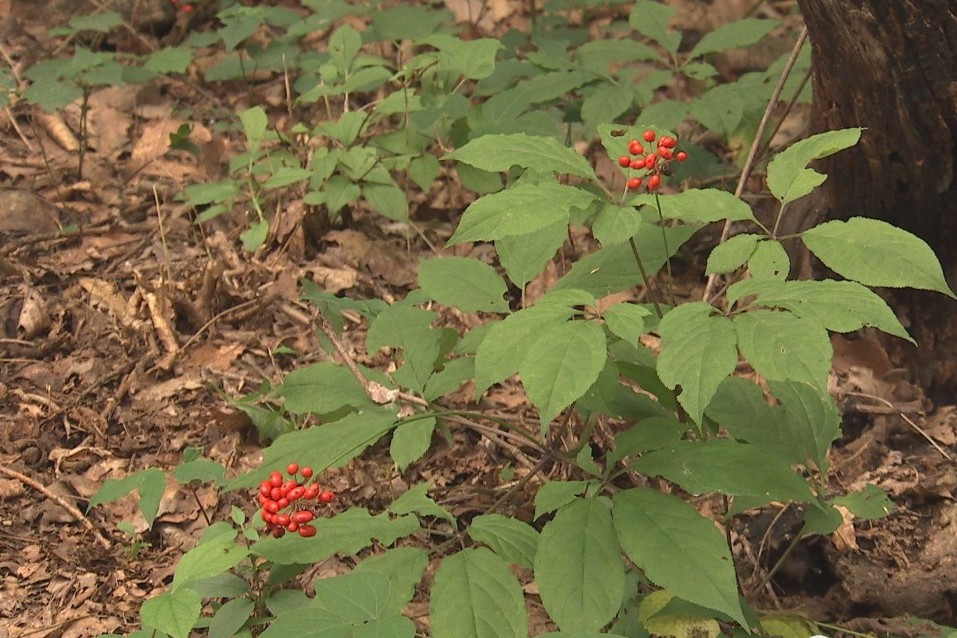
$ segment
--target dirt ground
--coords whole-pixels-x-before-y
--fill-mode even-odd
[[[152,531],[129,499],[85,513],[87,502],[105,479],[149,467],[172,468],[190,446],[239,473],[262,459],[256,427],[232,401],[300,366],[326,359],[316,335],[314,308],[300,300],[302,278],[358,299],[398,299],[414,284],[417,259],[444,243],[468,194],[460,192],[418,204],[418,234],[404,235],[388,220],[356,210],[350,224],[309,229],[301,203],[283,202],[286,214],[265,248],[250,254],[239,243],[245,220],[240,212],[200,226],[177,197],[185,185],[221,176],[231,157],[243,150],[236,136],[202,124],[249,106],[249,86],[197,87],[193,81],[159,80],[146,85],[95,92],[90,107],[90,145],[81,179],[77,175],[77,109],[51,115],[20,102],[0,113],[0,589],[0,638],[81,638],[136,628],[141,603],[169,583],[177,558],[212,518],[225,518],[232,503],[249,507],[239,494],[221,498],[209,487],[192,491],[170,482]],[[812,618],[874,636],[935,636],[935,627],[914,617],[957,626],[957,407],[932,404],[869,334],[835,339],[834,393],[844,412],[844,436],[833,450],[831,484],[835,493],[877,483],[899,506],[889,518],[870,522],[850,520],[833,536],[803,543],[774,578],[762,585],[767,568],[780,554],[798,518],[786,508],[756,512],[733,536],[744,588],[759,588],[752,598],[766,609],[804,609]],[[488,436],[473,428],[455,432],[458,444],[433,451],[410,478],[434,481],[437,501],[461,518],[482,511],[501,495],[502,467],[521,463],[487,428]],[[327,479],[342,508],[355,504],[380,510],[405,483],[395,473],[383,447]],[[51,47],[41,11],[9,0],[0,2],[5,61],[20,72]],[[529,414],[519,389],[506,387],[489,396],[482,409],[520,421]],[[200,158],[169,148],[169,135],[186,121],[193,123]],[[685,2],[690,24],[747,4],[730,2]],[[347,317],[344,339],[358,362],[380,364],[363,351],[364,325]],[[149,20],[173,21],[171,38],[205,18],[172,14],[164,0]],[[271,80],[255,87],[253,99],[281,105],[282,83]],[[150,25],[136,24],[134,41],[151,41]],[[345,566],[332,559],[313,573],[334,573]],[[133,521],[137,538],[116,530],[119,521]],[[527,500],[510,504],[514,512],[529,507]],[[691,279],[678,284],[693,289],[701,284]]]

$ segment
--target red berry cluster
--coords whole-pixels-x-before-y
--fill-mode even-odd
[[[634,139],[630,140],[628,146],[629,155],[623,155],[618,158],[619,165],[623,168],[644,172],[628,179],[627,186],[629,190],[638,190],[644,183],[649,191],[655,191],[660,187],[662,174],[670,174],[669,166],[673,161],[684,162],[688,156],[685,151],[676,151],[677,139],[669,136],[663,136],[659,139],[653,130],[648,129],[643,132],[643,140],[651,145],[657,138],[657,150],[651,150],[646,154],[641,141]]]
[[[187,14],[191,12],[195,9],[194,5],[190,3],[186,3],[180,4],[180,0],[170,0],[171,4],[178,7],[182,12]]]
[[[300,469],[298,463],[291,463],[285,468],[290,480],[285,481],[281,472],[273,471],[268,478],[260,483],[258,501],[262,508],[261,516],[267,527],[267,531],[277,538],[282,537],[286,532],[297,533],[303,537],[313,537],[317,530],[310,522],[315,518],[315,512],[295,504],[299,501],[315,500],[323,504],[330,504],[336,497],[332,491],[323,491],[317,483],[301,484],[294,478],[298,475],[307,480],[313,476],[313,470],[309,466]]]

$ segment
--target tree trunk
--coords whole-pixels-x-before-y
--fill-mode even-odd
[[[957,100],[957,2],[951,0],[798,0],[812,43],[814,105],[811,126],[813,132],[858,126],[866,128],[857,147],[821,161],[819,168],[829,176],[814,200],[812,219],[790,220],[802,229],[825,219],[843,219],[858,215],[882,219],[907,230],[927,241],[939,256],[952,288],[957,280]],[[920,367],[921,381],[938,389],[950,388],[951,402],[957,376],[957,305],[942,295],[907,293],[893,297],[897,311],[908,319],[921,349],[906,356]]]

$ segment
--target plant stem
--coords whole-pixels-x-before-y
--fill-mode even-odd
[[[670,258],[671,253],[669,247],[661,207],[659,194],[656,190],[655,197],[656,207],[659,219],[663,244],[665,259],[665,264],[668,275],[668,283],[667,287],[668,293],[668,300],[672,307],[676,306],[674,294],[674,281]]]
[[[651,281],[645,269],[639,253],[637,245],[632,236],[629,240],[630,245],[638,267],[639,271],[646,286],[651,293],[654,289]],[[663,312],[658,302],[652,293],[651,299],[655,312],[659,319],[663,318]]]

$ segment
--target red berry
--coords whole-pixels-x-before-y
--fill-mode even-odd
[[[273,487],[270,492],[270,496],[273,500],[277,500],[282,497],[282,491],[281,487]]]
[[[650,177],[648,181],[648,190],[656,190],[660,185],[661,179],[659,175],[655,174]]]
[[[289,501],[286,497],[282,497],[277,501],[276,502],[279,508],[279,509],[283,509],[289,505]]]
[[[635,190],[641,187],[642,182],[641,178],[637,177],[630,178],[627,183],[628,190]]]
[[[314,516],[313,512],[306,510],[300,510],[292,514],[291,519],[296,522],[300,524],[304,524],[309,522],[313,520]]]
[[[665,136],[660,139],[659,143],[659,147],[670,148],[675,148],[677,141],[675,138],[669,136]]]
[[[261,513],[261,517],[265,523],[270,524],[272,524],[273,520],[273,514],[265,511]]]
[[[317,484],[311,484],[305,488],[303,496],[304,499],[309,500],[317,497],[321,490]]]
[[[272,487],[268,480],[264,481],[260,484],[259,491],[261,495],[267,496],[270,494]]]
[[[649,153],[645,158],[644,163],[645,168],[649,169],[653,169],[655,166],[658,158],[657,154],[653,153]]]
[[[185,13],[189,13],[193,11],[195,7],[191,4],[183,4],[181,8],[181,10]]]
[[[632,169],[636,170],[644,168],[645,164],[643,159],[635,159],[630,161],[629,166]]]
[[[283,478],[281,473],[277,471],[274,471],[270,474],[269,481],[272,486],[277,488],[282,486],[283,482]]]
[[[283,527],[289,524],[291,519],[288,515],[284,514],[273,514],[273,523],[279,526]]]
[[[638,155],[643,153],[643,148],[641,144],[638,140],[634,139],[629,142],[628,148],[629,152],[633,155]]]
[[[319,501],[326,504],[330,503],[335,500],[336,496],[333,492],[329,491],[322,491],[318,496]]]
[[[285,529],[289,532],[297,532],[299,528],[299,523],[298,523],[294,521],[290,521],[286,526],[285,524]]]
[[[656,139],[656,135],[654,131],[650,129],[646,129],[643,134],[643,139],[647,142],[652,142]]]
[[[272,536],[276,538],[280,538],[285,535],[286,530],[282,527],[274,527],[271,531]]]
[[[284,484],[281,488],[281,492],[282,496],[286,496],[293,489],[299,484],[295,481],[290,480]]]
[[[288,492],[287,499],[291,502],[295,501],[303,497],[305,492],[305,487],[301,486],[297,486]]]
[[[306,466],[301,469],[301,475],[305,478],[307,479],[313,476],[313,470],[310,466]]]
[[[680,151],[675,154],[676,159],[680,162],[684,162],[687,158],[688,157],[687,153],[683,151]]]
[[[660,147],[658,150],[658,155],[665,160],[669,160],[673,158],[673,153],[671,149],[667,147]]]
[[[299,465],[293,462],[288,465],[286,469],[288,474],[291,476],[295,476],[299,471]]]
[[[298,532],[301,537],[310,537],[315,536],[317,530],[314,526],[310,525],[300,525]]]
[[[631,161],[630,157],[623,155],[618,158],[618,162],[621,167],[628,167]]]
[[[272,500],[268,500],[263,506],[264,511],[270,514],[274,514],[278,512],[280,508],[278,503]]]

